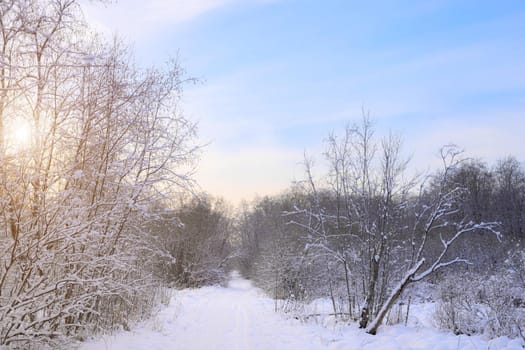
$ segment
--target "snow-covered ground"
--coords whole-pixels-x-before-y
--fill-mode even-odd
[[[80,350],[160,349],[203,350],[223,349],[228,350],[294,350],[333,349],[358,350],[401,350],[418,349],[441,350],[523,350],[525,346],[520,339],[499,338],[489,341],[477,336],[456,336],[451,333],[440,332],[423,324],[415,327],[405,327],[401,325],[381,327],[377,336],[367,335],[355,325],[344,325],[325,322],[323,326],[315,322],[304,323],[292,318],[287,318],[274,311],[274,302],[237,274],[233,274],[231,280],[226,288],[216,286],[175,292],[170,304],[155,317],[129,332],[123,332],[84,344]]]

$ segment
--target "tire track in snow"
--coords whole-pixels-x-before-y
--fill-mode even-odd
[[[240,325],[241,321],[240,316],[239,305],[235,303],[235,318],[234,331],[231,333],[233,334],[235,338],[235,343],[236,345],[235,349],[240,350],[242,350],[242,346],[240,336],[239,338],[240,333],[239,329],[242,327]]]

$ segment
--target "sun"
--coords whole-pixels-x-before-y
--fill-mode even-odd
[[[7,133],[6,138],[15,150],[20,150],[28,148],[31,144],[32,132],[31,127],[29,123],[23,120],[18,120],[7,128]]]
[[[31,139],[31,133],[30,129],[26,126],[18,126],[14,131],[13,140],[16,144],[20,145],[24,145],[29,143]]]

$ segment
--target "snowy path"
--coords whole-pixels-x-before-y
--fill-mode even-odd
[[[296,320],[285,319],[273,311],[273,301],[264,296],[247,281],[236,276],[229,283],[228,288],[208,287],[195,290],[184,290],[177,293],[169,306],[147,325],[132,332],[127,332],[93,343],[84,345],[81,350],[108,349],[204,349],[209,350],[218,349],[238,350],[295,349],[327,349],[318,335],[305,333]]]
[[[409,350],[421,349],[438,350],[460,349],[465,350],[483,349],[500,350],[521,350],[520,341],[503,338],[488,342],[478,337],[460,337],[426,328],[406,328],[402,326],[384,327],[377,336],[368,336],[354,326],[342,326],[325,328],[315,324],[304,324],[294,319],[287,319],[273,311],[273,301],[251,285],[248,281],[234,274],[227,288],[211,287],[176,292],[169,306],[162,310],[157,316],[131,332],[125,332],[83,345],[80,350],[122,350],[126,349],[149,350],[278,350],[354,349]]]

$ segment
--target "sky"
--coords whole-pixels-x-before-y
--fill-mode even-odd
[[[314,157],[316,166],[323,168],[324,141],[331,132],[340,133],[346,125],[359,122],[365,110],[374,122],[377,135],[384,135],[391,130],[403,136],[405,154],[411,157],[413,169],[423,170],[435,164],[441,146],[452,142],[463,148],[467,156],[483,159],[490,164],[510,154],[525,161],[525,4],[524,0],[425,0],[331,1],[301,0],[122,0],[106,4],[86,0],[83,10],[88,22],[108,36],[117,34],[134,47],[136,63],[141,66],[161,65],[170,58],[177,57],[189,76],[199,78],[199,83],[186,86],[182,104],[186,116],[199,124],[199,142],[206,145],[195,176],[203,190],[237,203],[242,199],[251,200],[254,196],[278,193],[304,177],[302,163],[305,152]]]

